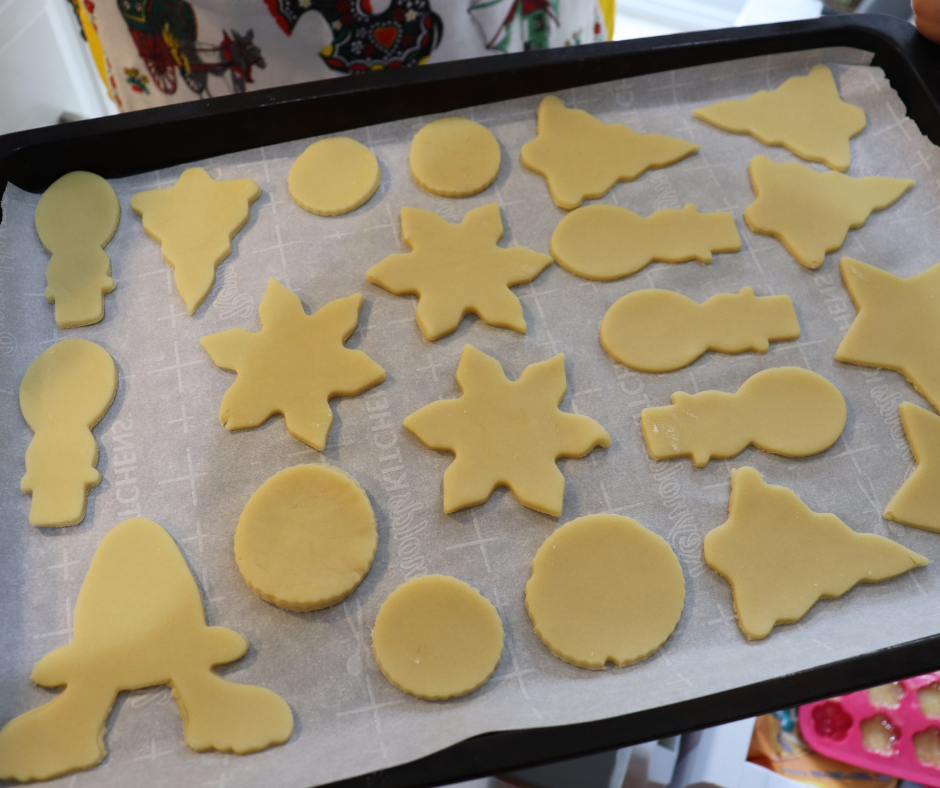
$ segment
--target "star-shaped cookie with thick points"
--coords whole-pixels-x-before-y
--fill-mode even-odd
[[[313,315],[307,315],[298,296],[272,278],[258,310],[263,328],[256,333],[236,328],[203,337],[200,341],[218,367],[236,372],[238,376],[222,398],[219,421],[229,430],[258,427],[274,414],[283,414],[290,435],[319,450],[324,450],[333,419],[329,401],[332,397],[357,395],[385,381],[385,371],[362,351],[344,348],[344,343],[357,327],[363,296],[359,293],[329,302]]]
[[[596,447],[608,447],[611,442],[610,436],[598,423],[586,416],[562,412],[558,408],[567,388],[563,354],[528,366],[516,381],[508,380],[499,362],[468,344],[463,350],[455,377],[464,394],[459,398],[434,402],[409,415],[403,424],[429,448],[453,452],[456,458],[443,475],[444,512],[449,513],[484,503],[498,486],[508,487],[523,505],[556,517],[561,514],[566,479],[555,463],[560,457],[583,457]]]
[[[389,255],[365,274],[368,280],[396,295],[419,295],[416,318],[424,337],[432,341],[449,334],[458,328],[464,316],[471,313],[490,325],[526,332],[526,325],[520,300],[508,288],[532,281],[552,262],[551,256],[520,247],[502,248],[497,245],[504,232],[498,203],[490,203],[467,213],[458,225],[453,225],[433,212],[407,207],[401,208],[402,238],[413,249],[410,253]]]
[[[908,525],[940,533],[940,416],[908,402],[900,404],[899,413],[902,424],[917,466],[889,502],[884,513],[885,518]]]

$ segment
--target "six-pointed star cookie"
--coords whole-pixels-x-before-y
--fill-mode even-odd
[[[365,274],[368,280],[396,295],[417,294],[419,299],[415,317],[423,334],[428,340],[435,340],[456,330],[467,313],[475,314],[491,326],[511,328],[525,334],[526,325],[521,304],[509,288],[532,281],[552,262],[552,257],[521,247],[502,248],[497,245],[504,232],[498,203],[491,203],[469,211],[459,225],[453,225],[433,212],[406,207],[401,212],[403,240],[414,250],[410,253],[389,255]]]
[[[940,416],[908,402],[904,402],[899,407],[900,418],[917,466],[888,504],[884,513],[885,518],[908,525],[940,533]]]
[[[229,430],[258,427],[274,414],[283,414],[290,435],[319,450],[324,449],[333,418],[328,400],[337,396],[354,396],[385,381],[385,371],[362,351],[345,348],[343,344],[356,328],[363,297],[358,293],[329,303],[312,315],[306,315],[299,297],[272,278],[259,308],[262,330],[256,333],[236,328],[203,337],[200,341],[218,367],[236,372],[238,376],[222,398],[219,421]]]
[[[840,263],[843,280],[859,312],[835,354],[836,360],[857,365],[887,369],[899,372],[936,408],[940,409],[940,317],[940,263],[907,279],[845,256]]]
[[[563,354],[528,366],[516,382],[507,378],[499,362],[468,344],[463,350],[455,377],[463,392],[461,398],[434,402],[409,415],[403,425],[430,448],[449,451],[455,454],[455,459],[443,476],[444,512],[449,513],[484,503],[498,486],[507,486],[524,505],[555,517],[561,514],[566,479],[555,464],[560,457],[583,457],[597,446],[608,447],[611,442],[610,436],[599,424],[586,416],[561,412],[558,407],[567,388]]]

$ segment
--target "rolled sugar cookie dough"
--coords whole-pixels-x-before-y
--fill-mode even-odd
[[[295,202],[307,211],[320,215],[331,216],[345,214],[359,207],[368,201],[376,191],[381,181],[381,171],[375,155],[366,146],[348,137],[336,137],[317,141],[309,146],[295,161],[288,174],[288,190]]]
[[[608,662],[621,667],[642,660],[658,650],[677,626],[684,604],[685,589],[682,569],[675,554],[667,542],[632,519],[618,515],[600,514],[578,518],[557,529],[540,547],[533,561],[531,576],[525,587],[526,606],[538,636],[555,655],[566,662],[589,669],[603,669]]]
[[[480,193],[494,182],[498,174],[501,156],[499,144],[491,132],[478,123],[461,117],[448,117],[433,121],[422,128],[415,136],[410,150],[409,161],[411,171],[418,184],[431,193],[449,197],[464,197]]]
[[[286,610],[307,611],[324,608],[339,602],[355,590],[371,567],[377,544],[377,527],[373,510],[365,492],[354,478],[341,470],[327,465],[299,465],[281,471],[270,478],[251,496],[242,513],[235,532],[234,548],[237,565],[246,583],[261,598]]]
[[[916,463],[916,469],[905,480],[901,487],[888,503],[883,516],[887,519],[940,533],[940,416],[908,402],[902,402],[899,409],[900,419]]]
[[[503,646],[503,628],[496,608],[473,587],[455,578],[441,575],[426,575],[408,581],[393,591],[381,606],[373,630],[373,648],[378,665],[388,680],[401,690],[423,699],[438,700],[464,695],[480,687],[491,675],[499,662]]]

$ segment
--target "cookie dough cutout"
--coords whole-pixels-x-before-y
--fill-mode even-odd
[[[704,556],[707,564],[725,578],[732,587],[734,608],[740,628],[749,639],[763,639],[777,624],[798,622],[820,598],[837,598],[861,582],[879,582],[928,563],[926,558],[888,539],[872,534],[860,534],[853,531],[835,515],[815,513],[793,492],[785,487],[767,484],[755,468],[743,467],[732,471],[732,485],[727,522],[707,534],[704,540]]]
[[[42,244],[52,255],[46,270],[47,285],[45,295],[47,301],[55,305],[55,319],[58,328],[72,328],[100,322],[104,316],[104,295],[114,290],[110,259],[103,249],[113,237],[120,219],[120,203],[114,190],[106,180],[91,172],[73,171],[59,178],[42,195],[35,211],[35,225]]]
[[[528,366],[516,381],[509,381],[498,361],[468,344],[463,350],[455,377],[463,393],[459,398],[434,402],[407,416],[403,425],[430,448],[455,453],[455,459],[443,475],[443,501],[445,514],[486,502],[497,486],[508,487],[523,505],[555,517],[561,515],[566,479],[555,463],[562,457],[583,457],[596,447],[608,447],[611,442],[610,436],[597,422],[583,415],[562,412],[559,407],[567,388],[563,354]]]
[[[906,279],[849,257],[843,257],[840,263],[842,278],[859,313],[835,353],[836,360],[862,366],[887,369],[901,373],[934,407],[940,410],[940,345],[931,339],[940,335],[940,263]]]
[[[131,208],[142,217],[145,232],[160,244],[164,260],[173,268],[176,287],[191,315],[207,296],[215,281],[215,269],[232,252],[231,241],[247,222],[250,216],[250,207],[261,195],[261,188],[251,179],[215,181],[203,168],[186,169],[172,187],[136,193],[131,198]]]
[[[601,198],[620,181],[632,181],[651,168],[661,168],[675,163],[699,150],[699,145],[660,134],[640,134],[621,124],[606,124],[582,110],[567,108],[562,100],[554,96],[547,96],[538,107],[537,137],[522,147],[521,158],[524,165],[545,178],[555,205],[564,209],[577,208],[583,200]]]
[[[610,356],[626,366],[645,372],[665,372],[680,369],[692,363],[709,350],[730,354],[752,351],[766,354],[770,342],[797,339],[801,332],[791,298],[784,295],[757,297],[751,287],[744,287],[738,294],[720,293],[700,304],[676,292],[657,289],[635,291],[620,298],[609,308],[600,325],[600,343]]]
[[[202,337],[200,342],[218,367],[236,372],[237,378],[223,396],[220,409],[220,421],[227,430],[250,429],[261,425],[274,415],[281,414],[291,435],[318,450],[324,450],[333,420],[329,399],[338,396],[355,396],[385,381],[385,371],[362,351],[345,348],[344,343],[357,327],[363,297],[359,293],[329,302],[313,315],[307,315],[299,297],[272,278],[259,307],[262,329],[255,333],[237,328]]]
[[[468,211],[459,225],[453,225],[433,212],[406,207],[401,212],[403,240],[413,249],[410,253],[390,255],[368,270],[365,278],[395,295],[418,295],[416,319],[424,337],[433,341],[449,334],[458,328],[465,314],[474,314],[489,325],[509,328],[525,334],[527,327],[520,301],[510,288],[534,280],[552,261],[551,256],[520,247],[505,248],[497,246],[504,233],[498,202]]]
[[[494,606],[473,587],[456,578],[440,575],[426,575],[409,580],[394,590],[383,603],[376,618],[372,636],[372,644],[377,663],[385,677],[400,690],[425,700],[439,700],[466,695],[484,684],[497,667],[502,653],[504,636],[501,620]]]
[[[120,523],[103,537],[93,557],[75,604],[72,643],[47,653],[35,666],[30,678],[42,687],[66,687],[50,702],[14,718],[0,730],[0,779],[43,780],[97,765],[105,756],[105,728],[118,692],[169,684],[178,705],[186,744],[195,751],[250,753],[287,741],[293,730],[293,713],[283,698],[265,688],[232,682],[216,674],[211,668],[238,660],[248,651],[249,643],[243,636],[225,627],[207,625],[200,592],[179,547],[159,524],[137,517]]]
[[[747,379],[737,392],[706,391],[694,394],[679,391],[672,396],[672,405],[644,409],[641,414],[641,428],[650,456],[659,460],[690,456],[697,467],[704,467],[711,458],[728,458],[736,455],[752,444],[767,452],[793,457],[813,455],[829,448],[840,437],[845,425],[847,412],[845,400],[837,388],[821,375],[799,367],[778,367],[761,371]]]
[[[326,216],[333,216],[347,213],[363,205],[373,196],[381,182],[381,172],[377,159],[370,149],[355,140],[345,137],[338,137],[320,140],[312,144],[296,159],[288,174],[288,190],[295,202],[309,212]]]
[[[281,471],[270,478],[253,493],[239,519],[234,538],[234,549],[237,565],[247,585],[262,599],[289,611],[312,611],[336,604],[355,590],[371,567],[377,545],[377,528],[375,516],[367,495],[355,479],[341,470],[327,465],[299,465]]]
[[[538,637],[560,659],[580,667],[599,670],[607,665],[625,666],[647,658],[660,648],[677,626],[684,604],[685,588],[682,570],[677,557],[667,542],[632,519],[616,515],[603,514],[581,517],[558,528],[540,547],[532,563],[531,576],[525,587],[526,606]]]
[[[449,117],[435,120],[421,128],[413,139],[409,156],[409,163],[412,174],[420,186],[431,193],[447,197],[467,197],[483,191],[495,181],[500,167],[501,153],[499,144],[493,134],[479,123],[461,117]]]
[[[102,476],[96,469],[98,458],[98,445],[91,431],[109,409],[117,392],[118,378],[116,365],[108,352],[90,340],[74,338],[58,342],[39,355],[28,367],[19,388],[19,405],[24,418],[35,434],[26,451],[26,472],[21,481],[21,491],[32,495],[29,520],[32,525],[42,527],[58,527],[78,524],[84,519],[88,490],[100,483]]]
[[[940,416],[908,402],[903,402],[899,409],[900,419],[913,454],[916,467],[889,502],[884,513],[884,518],[911,526],[940,533]]]
[[[778,163],[759,155],[749,164],[749,173],[756,200],[745,209],[744,216],[751,231],[776,237],[805,268],[816,269],[821,266],[827,253],[835,251],[842,246],[849,230],[861,227],[873,211],[889,207],[916,183],[912,180],[871,176],[855,178],[833,171],[821,173],[798,163]]]
[[[851,163],[850,140],[862,132],[867,125],[864,109],[841,100],[831,70],[826,65],[816,65],[807,76],[792,76],[774,91],[762,90],[746,99],[723,101],[692,111],[695,117],[729,132],[749,134],[766,145],[783,147],[803,159],[823,163],[835,170],[846,171]]]

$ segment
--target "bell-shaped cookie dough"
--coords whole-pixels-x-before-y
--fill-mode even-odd
[[[899,407],[900,418],[917,466],[889,502],[884,513],[885,518],[908,525],[940,533],[940,416],[908,402],[904,402]]]
[[[600,198],[618,182],[634,180],[649,169],[669,166],[698,151],[699,145],[660,134],[639,134],[623,124],[606,124],[582,110],[567,108],[562,100],[555,96],[547,96],[538,107],[537,138],[522,146],[521,159],[525,166],[546,178],[551,195],[556,205],[565,209],[577,208],[583,200]]]
[[[509,288],[534,280],[552,261],[551,256],[520,247],[501,248],[497,245],[504,232],[498,203],[492,203],[467,212],[458,226],[451,224],[433,212],[406,207],[401,212],[403,240],[413,249],[410,253],[390,255],[368,270],[366,279],[396,295],[418,295],[416,319],[425,338],[435,340],[451,333],[458,328],[464,316],[472,313],[491,326],[510,328],[525,334],[527,328],[521,303]]]
[[[448,117],[435,120],[421,128],[413,139],[409,156],[409,163],[412,174],[418,184],[431,193],[449,197],[466,197],[483,191],[495,181],[500,167],[501,153],[499,144],[491,132],[480,124],[468,119],[457,117]]]
[[[55,304],[55,319],[58,328],[69,328],[97,323],[104,318],[104,294],[114,290],[110,259],[103,250],[115,233],[120,217],[120,203],[114,190],[106,180],[91,172],[73,171],[59,178],[42,195],[35,211],[35,225],[42,244],[52,255],[46,270],[47,287],[44,294],[48,302]]]
[[[101,482],[101,474],[97,471],[98,445],[91,431],[109,409],[117,392],[118,376],[114,361],[106,350],[90,340],[74,338],[58,342],[39,355],[29,366],[22,380],[19,392],[19,402],[23,416],[35,434],[26,451],[26,472],[21,481],[21,490],[32,495],[29,522],[35,526],[54,527],[78,524],[84,519],[88,490]]]
[[[345,348],[344,343],[356,328],[363,297],[359,293],[329,302],[313,315],[307,315],[299,297],[272,278],[259,308],[262,329],[255,333],[237,328],[202,337],[200,342],[218,367],[237,372],[238,377],[222,397],[219,422],[228,430],[255,428],[274,415],[281,414],[291,435],[320,451],[324,450],[333,420],[329,399],[338,396],[355,396],[385,381],[385,371],[362,351]]]
[[[250,207],[261,195],[260,187],[250,179],[215,181],[204,169],[198,167],[186,169],[172,187],[136,193],[131,198],[131,208],[142,217],[145,232],[160,243],[164,260],[173,268],[176,286],[191,315],[207,296],[215,281],[215,269],[232,251],[231,241],[247,222],[250,216]]]
[[[749,639],[763,639],[777,624],[798,622],[819,599],[840,597],[860,582],[878,582],[927,564],[927,559],[895,542],[873,534],[860,534],[853,531],[835,515],[815,513],[793,492],[785,487],[767,484],[755,468],[743,467],[732,471],[732,485],[727,522],[707,534],[704,540],[704,556],[707,564],[725,578],[732,586],[734,608],[740,628]]]
[[[688,204],[682,210],[668,209],[659,210],[644,218],[626,209],[610,205],[599,204],[578,208],[562,218],[553,233],[550,246],[551,255],[562,267],[579,276],[594,280],[613,280],[636,273],[652,262],[679,263],[694,260],[704,264],[711,263],[713,253],[740,251],[741,241],[731,214],[727,212],[699,213],[694,205]]]
[[[647,372],[665,372],[679,369],[692,363],[709,349],[731,355],[751,350],[765,354],[771,341],[793,340],[800,336],[800,328],[790,297],[783,295],[757,297],[751,287],[744,287],[738,294],[720,293],[700,304],[674,291],[655,289],[635,291],[620,298],[609,308],[602,321],[600,329],[600,343],[615,360],[634,369]]]
[[[881,210],[891,205],[916,183],[912,180],[871,176],[855,178],[833,171],[821,173],[798,163],[778,163],[759,155],[749,164],[749,173],[756,200],[745,209],[744,216],[752,231],[776,237],[804,267],[814,269],[821,267],[827,253],[835,251],[842,246],[849,230],[861,227],[874,210]]]
[[[816,65],[808,75],[791,77],[774,91],[762,90],[744,100],[728,100],[694,110],[694,116],[728,132],[748,133],[766,145],[781,146],[803,159],[823,163],[832,168],[843,172],[848,169],[851,159],[849,140],[863,131],[866,125],[864,109],[841,100],[831,71],[826,65]]]
[[[292,165],[288,175],[288,189],[291,196],[299,206],[312,213],[328,216],[345,214],[363,205],[373,196],[381,181],[381,171],[375,155],[364,145],[348,137],[334,137],[320,140],[308,146]]]
[[[241,659],[250,647],[245,637],[225,627],[207,625],[199,589],[177,544],[159,524],[137,517],[120,523],[104,536],[96,550],[75,604],[72,643],[47,653],[35,666],[30,678],[41,686],[66,688],[50,702],[14,718],[0,730],[0,779],[43,780],[97,765],[105,756],[105,725],[119,692],[169,684],[180,711],[186,744],[195,751],[253,752],[287,741],[293,730],[293,714],[285,701],[269,689],[232,682],[216,674],[211,668]]]
[[[455,377],[464,394],[458,398],[434,402],[407,416],[403,425],[430,448],[452,452],[456,457],[443,476],[444,512],[449,513],[484,503],[498,486],[508,487],[523,505],[553,516],[561,515],[566,479],[555,463],[562,457],[582,457],[598,446],[610,446],[610,436],[599,424],[586,416],[562,412],[558,409],[567,388],[563,354],[527,366],[516,382],[507,378],[499,362],[469,344],[463,350]]]
[[[799,367],[778,367],[761,371],[752,376],[734,393],[706,391],[695,394],[679,392],[672,395],[672,405],[643,409],[641,416],[641,428],[650,456],[659,460],[690,456],[697,467],[704,467],[712,457],[725,458],[735,456],[751,444],[765,451],[792,457],[813,455],[830,447],[840,437],[845,425],[847,412],[844,398],[833,384],[817,373]]]

